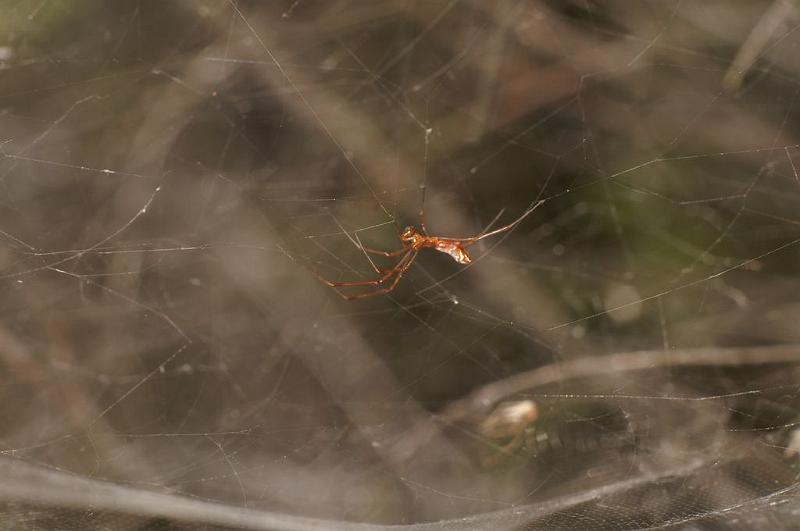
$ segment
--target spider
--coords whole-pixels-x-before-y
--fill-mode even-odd
[[[521,221],[542,204],[545,200],[540,200],[531,206],[518,218],[509,224],[489,232],[485,232],[473,237],[463,238],[447,238],[428,235],[422,212],[420,212],[420,222],[421,232],[411,226],[406,227],[398,236],[403,247],[396,251],[383,251],[360,246],[364,252],[387,257],[393,257],[402,256],[393,268],[385,269],[380,269],[372,265],[379,277],[372,280],[356,281],[330,281],[315,272],[316,276],[326,285],[335,289],[338,294],[346,300],[352,300],[375,296],[388,293],[395,289],[422,249],[430,248],[448,254],[459,264],[469,264],[472,260],[466,248],[485,238],[508,231],[518,225]],[[337,288],[344,287],[358,287],[361,286],[372,286],[377,289],[356,294],[348,295],[343,293]]]

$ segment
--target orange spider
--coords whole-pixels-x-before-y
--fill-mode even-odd
[[[315,272],[316,276],[324,283],[330,287],[334,288],[339,295],[346,300],[352,300],[374,296],[391,292],[398,284],[400,280],[412,264],[421,250],[427,248],[431,248],[449,255],[459,264],[469,264],[472,260],[465,248],[485,238],[510,230],[542,204],[545,200],[539,200],[525,211],[521,216],[511,223],[497,229],[468,238],[449,238],[432,236],[428,236],[421,211],[420,216],[421,233],[411,226],[406,227],[399,236],[403,249],[391,252],[372,249],[361,246],[362,250],[368,253],[389,257],[404,255],[392,268],[382,270],[372,265],[379,277],[374,280],[338,282],[328,280]],[[378,287],[392,280],[388,286],[354,295],[347,295],[341,292],[336,288],[343,287],[372,286]]]

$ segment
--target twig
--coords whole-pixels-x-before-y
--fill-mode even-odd
[[[648,350],[580,358],[539,367],[483,386],[466,397],[451,404],[442,412],[441,417],[449,421],[457,420],[475,413],[483,413],[503,399],[520,392],[567,380],[632,371],[669,367],[694,366],[736,366],[800,362],[800,345],[779,345],[766,347],[677,349],[668,351],[660,350]]]
[[[765,51],[770,41],[776,38],[777,31],[791,16],[796,14],[797,8],[795,4],[787,0],[775,0],[771,6],[760,19],[738,51],[736,57],[723,78],[723,85],[726,90],[733,91],[739,88],[743,79],[752,66]]]

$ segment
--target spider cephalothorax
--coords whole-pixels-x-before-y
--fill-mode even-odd
[[[408,225],[401,233],[399,237],[401,242],[405,245],[413,245],[417,243],[420,239],[425,238],[413,227]]]

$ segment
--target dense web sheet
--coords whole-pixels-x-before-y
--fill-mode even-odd
[[[235,528],[283,530],[684,529],[790,529],[800,516],[800,343],[797,265],[800,254],[798,6],[788,0],[707,2],[390,0],[174,1],[20,0],[2,3],[0,54],[0,514],[4,529],[154,529]],[[470,246],[471,264],[461,264],[434,249],[422,249],[411,263],[365,250],[399,251],[402,227],[424,228],[429,236],[465,238],[515,224]],[[390,292],[353,301],[340,298],[390,285],[328,287],[316,277],[345,282],[372,281],[399,263],[404,275]]]

